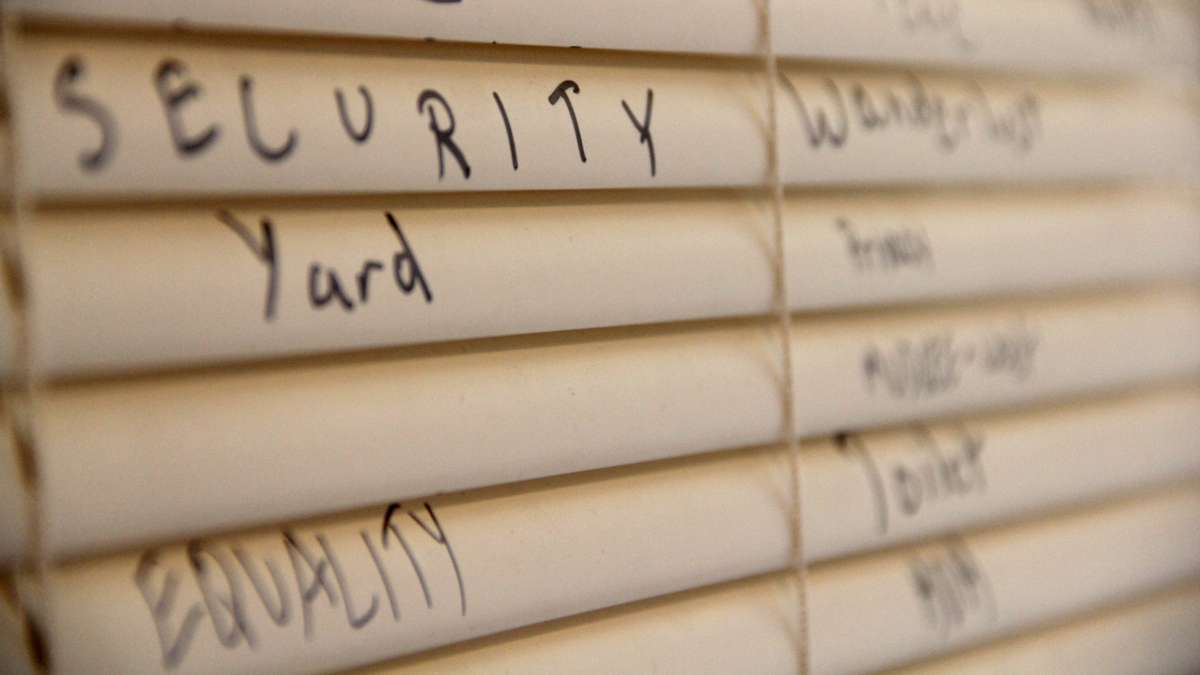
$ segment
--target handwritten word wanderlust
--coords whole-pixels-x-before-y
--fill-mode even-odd
[[[909,74],[905,86],[869,84],[854,80],[841,83],[832,78],[824,78],[818,95],[803,94],[790,79],[781,75],[780,84],[794,102],[808,145],[813,148],[841,149],[856,136],[906,130],[931,134],[940,149],[948,153],[973,140],[1008,146],[1022,156],[1031,150],[1041,133],[1040,101],[1033,93],[1025,92],[1004,103],[990,95],[977,83],[971,82],[968,93],[953,94],[932,90],[919,77]]]
[[[393,503],[386,511],[378,532],[359,530],[360,549],[339,551],[324,532],[314,531],[303,536],[289,529],[278,533],[285,563],[261,552],[250,553],[235,541],[214,542],[197,540],[188,543],[185,564],[167,564],[157,549],[142,554],[133,576],[156,630],[164,667],[171,670],[183,663],[196,636],[203,630],[210,630],[224,650],[255,649],[261,643],[263,622],[255,623],[250,606],[260,605],[270,625],[283,628],[298,624],[306,642],[316,639],[314,605],[323,602],[330,607],[342,606],[345,624],[355,631],[382,620],[400,624],[405,616],[396,590],[401,582],[418,585],[425,610],[432,610],[437,600],[428,580],[428,564],[448,565],[457,580],[459,614],[467,616],[467,596],[459,563],[450,541],[432,506],[426,503],[412,510]],[[357,557],[370,556],[375,573],[368,578],[352,578],[341,563],[342,555]],[[422,537],[442,547],[445,555],[433,560],[421,558],[413,537]],[[179,600],[182,583],[189,583],[201,599],[185,604]],[[398,578],[390,564],[398,558],[407,572]]]

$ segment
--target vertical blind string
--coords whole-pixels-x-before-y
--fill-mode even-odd
[[[771,223],[774,292],[773,305],[779,328],[783,376],[781,380],[782,425],[788,460],[791,546],[789,556],[790,570],[794,581],[795,603],[794,645],[797,672],[802,675],[808,674],[808,654],[807,579],[803,548],[802,503],[800,476],[800,447],[795,410],[795,392],[791,314],[788,287],[786,240],[783,218],[784,202],[784,187],[781,168],[777,98],[778,64],[773,42],[771,0],[757,0],[760,19],[760,42],[766,82],[767,160],[766,182]]]
[[[11,442],[16,453],[26,497],[27,511],[23,567],[32,573],[24,593],[18,593],[18,606],[24,620],[26,644],[38,673],[52,670],[44,626],[49,622],[45,591],[49,563],[45,554],[39,465],[35,435],[33,400],[37,384],[33,370],[29,322],[29,298],[22,244],[34,198],[28,188],[24,168],[16,96],[19,89],[16,85],[19,62],[22,17],[19,12],[0,7],[0,48],[3,58],[0,79],[9,96],[7,103],[7,143],[9,220],[0,238],[14,344],[10,380],[5,385],[4,397]]]

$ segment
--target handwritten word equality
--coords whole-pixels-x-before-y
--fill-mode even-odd
[[[325,532],[317,531],[302,535],[290,529],[278,533],[289,574],[276,558],[263,554],[259,546],[251,553],[236,541],[190,541],[183,562],[169,562],[158,549],[142,553],[132,579],[141,594],[156,631],[164,667],[172,670],[183,663],[195,638],[207,625],[223,649],[254,648],[264,639],[263,628],[287,629],[298,617],[306,642],[316,639],[316,607],[323,599],[331,609],[341,605],[345,624],[354,631],[388,618],[400,624],[404,616],[397,585],[403,578],[418,586],[424,610],[434,610],[437,599],[429,566],[437,561],[422,556],[425,541],[444,549],[440,562],[449,566],[457,582],[457,614],[467,616],[467,598],[462,572],[450,541],[433,507],[426,503],[412,510],[393,503],[386,511],[378,533],[360,529],[361,550],[338,550]],[[342,561],[345,555],[370,558],[374,572],[369,578],[353,578]],[[396,558],[406,570],[399,578],[394,565]],[[191,601],[181,601],[181,596],[199,597]],[[186,578],[191,584],[186,590],[181,586]]]

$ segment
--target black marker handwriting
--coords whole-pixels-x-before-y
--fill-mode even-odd
[[[257,240],[249,229],[226,210],[218,210],[215,216],[230,229],[249,247],[256,257],[268,267],[268,276],[264,309],[264,319],[270,321],[274,319],[279,275],[279,263],[273,224],[268,218],[264,217],[260,220],[260,235]]]
[[[284,141],[275,147],[269,146],[261,137],[259,130],[253,102],[253,79],[243,74],[239,79],[240,98],[245,130],[249,144],[256,154],[268,162],[280,162],[294,151],[299,138],[298,132],[294,129],[289,129]]]
[[[340,88],[335,88],[334,93],[341,123],[348,136],[357,144],[363,144],[370,136],[372,131],[374,119],[374,104],[369,90],[364,85],[358,85],[358,91],[364,103],[365,109],[365,118],[361,129],[356,129],[350,119],[343,93]]]
[[[823,78],[818,95],[803,95],[788,77],[780,75],[780,84],[795,106],[805,138],[810,148],[841,148],[857,135],[901,130],[927,132],[933,136],[942,152],[952,153],[970,139],[1009,146],[1019,154],[1029,153],[1041,134],[1040,100],[1028,91],[1003,102],[989,94],[976,82],[969,82],[965,93],[948,93],[930,88],[920,77],[909,74],[906,85],[872,84],[850,79],[840,83],[832,78]]]
[[[498,92],[493,91],[492,95],[502,119],[508,142],[512,167],[514,171],[518,170],[519,166],[516,146],[512,126],[503,102]]]
[[[585,151],[579,124],[576,113],[568,92],[580,93],[580,87],[575,81],[567,79],[559,83],[548,97],[549,104],[554,105],[561,99],[564,103],[568,111],[570,120],[573,128],[578,151],[581,162],[587,163],[587,159]]]
[[[652,177],[656,175],[656,160],[653,139],[650,129],[653,106],[653,90],[647,89],[644,117],[640,122],[627,102],[622,99],[621,104],[631,122],[639,134],[639,143],[647,146],[649,156],[650,172]]]
[[[157,549],[144,552],[132,574],[154,626],[165,669],[177,669],[185,660],[191,644],[207,625],[221,650],[256,649],[281,629],[288,629],[296,623],[293,607],[300,607],[301,631],[308,642],[319,636],[318,620],[340,622],[356,631],[391,617],[391,624],[399,624],[403,615],[397,586],[405,577],[395,575],[397,562],[412,571],[412,583],[419,584],[425,612],[435,610],[438,590],[429,581],[426,570],[437,568],[455,574],[460,616],[466,616],[467,601],[462,569],[441,517],[428,502],[409,508],[397,503],[387,507],[379,530],[360,529],[357,535],[339,541],[320,530],[303,533],[288,528],[279,532],[275,553],[259,545],[251,551],[237,541],[195,540],[188,543],[182,557],[166,563]],[[445,550],[445,557],[419,552],[412,542],[425,537]],[[365,573],[361,564],[343,565],[348,556],[370,557],[373,571]],[[190,604],[180,603],[182,584],[189,584]],[[290,564],[290,572],[277,562],[282,554]],[[361,539],[362,551],[351,545]],[[405,555],[397,557],[397,542]],[[390,611],[380,612],[385,603]]]
[[[435,90],[427,89],[420,93],[417,100],[417,108],[419,113],[429,115],[429,127],[434,136],[438,162],[438,176],[440,181],[444,176],[445,170],[444,152],[448,151],[457,163],[465,179],[470,179],[471,169],[461,149],[452,137],[456,127],[455,117],[448,103],[442,95]],[[443,127],[434,106],[434,102],[439,105],[446,117],[446,125]]]
[[[59,109],[65,112],[82,114],[90,119],[97,127],[100,133],[100,143],[95,149],[80,151],[79,164],[86,171],[93,172],[99,170],[105,166],[115,151],[117,135],[116,123],[110,111],[96,99],[79,93],[75,89],[75,85],[84,75],[85,70],[82,59],[77,56],[68,56],[61,64],[56,74],[54,84],[54,96]]]
[[[182,115],[185,104],[201,95],[201,90],[198,84],[191,80],[184,81],[178,86],[171,86],[172,79],[186,77],[186,67],[180,60],[170,58],[162,60],[156,70],[154,83],[165,113],[172,142],[178,154],[183,157],[187,158],[200,152],[217,140],[220,132],[219,126],[214,123],[193,134],[187,132]]]

